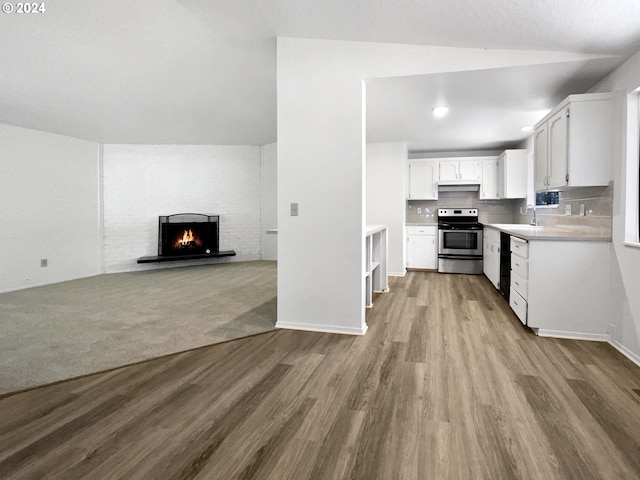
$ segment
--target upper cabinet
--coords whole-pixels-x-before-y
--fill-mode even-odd
[[[498,162],[497,158],[487,158],[482,160],[482,179],[479,194],[479,199],[499,199],[498,174]]]
[[[612,117],[611,94],[599,94],[571,95],[536,125],[534,136],[534,186],[536,191],[570,186],[605,186],[609,184],[612,141],[611,121]]]
[[[408,172],[409,172],[408,185],[408,193],[407,198],[413,200],[432,200],[438,198],[438,182],[439,162],[436,160],[417,160],[415,161],[409,161]]]
[[[527,170],[527,151],[524,149],[511,149],[504,151],[498,158],[486,158],[482,160],[482,180],[479,193],[479,199],[503,199],[526,198]]]
[[[510,199],[521,198],[525,198],[527,194],[527,153],[526,149],[510,149],[504,151],[498,159],[498,198]]]
[[[469,181],[480,182],[482,174],[482,164],[480,160],[471,158],[457,159],[450,158],[452,159],[440,159],[440,164],[439,181],[445,181],[458,182]]]

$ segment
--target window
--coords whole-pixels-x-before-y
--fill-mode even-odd
[[[557,208],[559,203],[559,191],[545,191],[541,192],[536,192],[536,207]]]
[[[627,130],[626,175],[625,222],[625,244],[631,246],[640,247],[640,87],[627,96]]]

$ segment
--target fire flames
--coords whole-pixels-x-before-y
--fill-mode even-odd
[[[176,248],[185,248],[199,245],[199,241],[195,238],[191,229],[187,229],[189,230],[184,230],[182,237],[178,237],[176,244]]]

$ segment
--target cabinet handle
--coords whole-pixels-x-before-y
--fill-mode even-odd
[[[514,264],[518,267],[519,267],[521,266],[517,263]]]
[[[518,305],[517,301],[514,300],[514,305],[519,306],[519,303]]]
[[[520,286],[518,282],[516,281],[514,281],[515,285]]]

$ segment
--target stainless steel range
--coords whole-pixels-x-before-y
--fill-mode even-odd
[[[483,269],[482,260],[483,249],[482,244],[483,226],[478,221],[478,209],[472,208],[443,208],[438,210],[438,229],[439,233],[438,252],[438,272],[449,273],[482,274]]]

